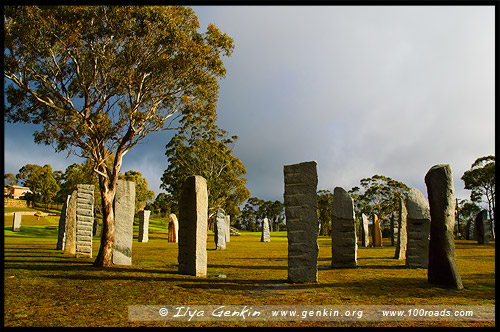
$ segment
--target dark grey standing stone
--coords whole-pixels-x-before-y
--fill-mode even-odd
[[[269,222],[267,217],[265,218],[264,219],[262,225],[261,242],[270,242],[270,241]]]
[[[398,217],[398,240],[396,245],[395,258],[401,260],[406,260],[407,242],[407,211],[404,199],[400,198],[399,202]]]
[[[428,276],[428,282],[446,288],[463,289],[461,278],[456,266],[455,259],[455,245],[453,232],[455,223],[455,201],[452,171],[450,165],[436,165],[429,170],[425,177],[429,202],[431,222],[429,249]]]
[[[423,194],[417,188],[411,188],[406,198],[407,218],[407,240],[406,263],[406,267],[411,268],[428,268],[429,248],[430,224],[430,217],[429,206]]]
[[[138,242],[148,242],[149,238],[148,236],[149,220],[151,212],[150,210],[143,210],[139,211],[139,227]]]
[[[21,212],[14,212],[13,215],[13,222],[12,231],[16,232],[20,232],[21,226],[22,215]]]
[[[92,257],[92,233],[94,217],[94,185],[77,184],[76,214],[76,257]]]
[[[364,213],[361,215],[360,226],[360,231],[361,245],[364,247],[369,247],[369,231],[368,218]]]
[[[355,226],[355,216],[353,200],[347,192],[342,187],[335,187],[333,197],[332,220],[332,268],[355,268],[357,265],[357,242]]]
[[[482,211],[478,213],[475,219],[474,224],[474,239],[478,241],[478,244],[489,244],[489,227],[487,217],[487,210],[482,210]]]
[[[64,249],[64,253],[74,255],[76,254],[76,223],[77,217],[76,219],[77,207],[77,190],[74,190],[71,195],[67,205],[66,214],[65,239]]]
[[[71,197],[71,195],[68,195],[65,201],[61,210],[61,213],[59,221],[58,232],[58,241],[56,246],[56,250],[64,250],[65,246],[66,223],[67,212],[67,208]]]
[[[318,249],[317,239],[319,231],[319,226],[317,214],[317,162],[313,161],[290,165],[284,165],[284,199],[288,244],[288,281],[292,283],[313,282],[317,282],[317,269]]]
[[[216,217],[216,221],[214,238],[217,250],[225,250],[226,248],[226,231],[227,229],[225,216],[225,212],[224,210],[219,208],[217,211]]]
[[[132,259],[133,227],[135,208],[135,183],[132,181],[118,180],[116,190],[114,203],[115,223],[115,237],[112,260],[114,265],[132,265]]]
[[[474,230],[475,226],[475,224],[473,220],[469,219],[467,222],[466,231],[466,240],[474,240],[475,238]]]
[[[93,236],[97,236],[99,233],[99,220],[96,218],[95,217],[93,224],[93,233],[92,231]]]
[[[178,259],[179,264],[178,269],[179,273],[197,276],[206,276],[207,270],[207,254],[206,250],[207,234],[208,204],[207,184],[205,179],[200,176],[191,176],[185,181],[179,202]]]
[[[398,214],[395,210],[391,215],[390,228],[391,242],[391,246],[395,246],[397,245],[398,237],[398,233],[399,229],[398,224]]]

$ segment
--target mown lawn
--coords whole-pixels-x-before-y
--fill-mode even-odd
[[[58,217],[45,217],[23,216],[21,232],[12,233],[12,215],[4,218],[4,326],[11,326],[406,326],[495,326],[494,322],[410,322],[406,321],[380,322],[172,322],[165,321],[137,322],[128,320],[128,305],[394,305],[495,305],[495,243],[488,245],[478,245],[472,241],[456,241],[456,261],[465,289],[461,291],[453,291],[437,288],[427,283],[427,269],[404,269],[404,262],[393,259],[395,248],[387,245],[381,248],[358,248],[358,269],[330,269],[331,251],[331,240],[326,237],[319,237],[318,283],[287,284],[287,243],[286,232],[271,233],[271,243],[260,243],[260,233],[243,232],[241,236],[232,236],[226,251],[216,251],[213,234],[209,234],[207,243],[208,261],[208,275],[205,279],[177,274],[177,244],[167,242],[166,220],[150,219],[149,243],[137,243],[138,226],[134,226],[133,265],[105,269],[92,267],[93,259],[77,259],[56,250],[57,232]],[[97,255],[100,238],[94,237],[93,256]]]

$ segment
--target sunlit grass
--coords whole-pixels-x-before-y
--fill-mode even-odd
[[[380,248],[358,248],[358,269],[331,269],[331,239],[319,236],[318,283],[287,284],[287,243],[286,232],[271,233],[271,242],[260,243],[260,233],[242,232],[242,236],[232,236],[226,251],[217,251],[212,233],[209,232],[207,243],[208,262],[207,277],[201,278],[177,274],[177,244],[167,242],[167,225],[165,219],[150,219],[149,243],[137,242],[138,226],[134,225],[133,266],[117,266],[106,269],[92,267],[93,259],[77,259],[56,250],[57,230],[49,228],[58,224],[58,217],[45,217],[23,216],[21,232],[12,232],[12,216],[6,216],[4,223],[5,245],[4,300],[4,325],[10,326],[285,326],[494,326],[494,322],[257,322],[130,322],[127,315],[129,305],[188,305],[203,304],[226,305],[398,305],[495,305],[495,258],[494,241],[489,245],[478,245],[472,241],[456,241],[456,263],[466,289],[456,292],[435,287],[427,283],[427,269],[405,269],[403,261],[393,259],[395,248],[388,245],[388,241]],[[97,255],[100,238],[94,236],[93,257]]]

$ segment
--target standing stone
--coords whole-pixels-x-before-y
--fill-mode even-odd
[[[64,250],[65,244],[66,219],[67,215],[67,209],[71,195],[68,195],[63,205],[59,221],[58,234],[58,241],[56,245],[56,250]]]
[[[92,258],[92,233],[94,217],[94,185],[77,184],[76,212],[76,257],[85,257]]]
[[[382,231],[380,226],[380,222],[378,217],[375,213],[372,217],[373,225],[372,227],[373,233],[372,237],[373,247],[381,247],[383,246],[382,237]]]
[[[227,226],[226,231],[226,243],[229,242],[230,242],[230,215],[227,215],[225,216],[226,228]]]
[[[301,282],[317,282],[317,269],[318,249],[317,239],[319,231],[319,226],[317,214],[317,162],[313,161],[290,165],[284,165],[284,200],[288,242],[288,281],[292,283]]]
[[[411,268],[428,268],[429,248],[430,224],[430,217],[429,206],[423,194],[417,188],[411,188],[406,198],[407,218],[407,240],[406,263],[406,267]]]
[[[399,201],[398,218],[398,238],[396,246],[395,259],[404,260],[406,259],[407,243],[407,211],[405,203],[402,197]]]
[[[261,242],[270,242],[270,241],[269,222],[267,217],[265,218],[264,219],[262,225]]]
[[[475,238],[474,230],[475,224],[476,223],[472,220],[470,218],[467,222],[466,231],[466,240],[474,240]]]
[[[200,176],[190,176],[184,183],[179,203],[179,225],[178,260],[179,264],[178,269],[179,273],[197,276],[206,276],[207,270],[207,254],[206,250],[207,234],[208,204],[207,184],[205,179]]]
[[[76,204],[77,198],[77,190],[74,190],[70,196],[67,206],[66,215],[65,238],[64,253],[72,255],[76,255],[76,212],[77,208]]]
[[[353,201],[349,194],[341,187],[335,187],[333,197],[332,220],[332,268],[355,268],[357,265],[357,244],[354,206]]]
[[[168,242],[177,243],[178,241],[178,229],[179,229],[178,225],[178,221],[176,215],[172,213],[172,214],[169,215],[168,236]]]
[[[114,265],[132,265],[132,259],[133,226],[135,209],[135,183],[132,181],[118,180],[117,185],[114,202],[115,224],[115,240],[112,259]]]
[[[428,269],[428,282],[446,288],[463,289],[462,281],[456,266],[455,259],[455,246],[453,233],[455,222],[455,203],[453,179],[450,165],[436,165],[431,168],[426,175],[425,178],[429,200],[429,205],[431,220]]]
[[[93,224],[93,236],[97,236],[99,233],[99,220],[96,218],[95,217]]]
[[[397,246],[399,228],[398,227],[398,216],[396,211],[394,211],[391,216],[390,226],[391,246]]]
[[[14,212],[13,215],[13,222],[12,231],[16,232],[20,232],[21,226],[21,221],[22,217],[21,212]]]
[[[149,220],[151,211],[149,210],[141,210],[143,211],[139,211],[139,227],[138,242],[148,242],[148,236]]]
[[[360,228],[360,232],[361,243],[363,247],[368,247],[369,245],[369,231],[368,218],[364,213],[361,215]]]
[[[226,248],[226,231],[227,229],[225,216],[225,212],[224,210],[219,208],[217,211],[216,220],[215,231],[214,238],[217,250],[225,250]]]
[[[474,239],[478,241],[478,244],[489,244],[489,227],[487,217],[487,210],[482,210],[482,211],[478,213],[475,219],[474,224]]]

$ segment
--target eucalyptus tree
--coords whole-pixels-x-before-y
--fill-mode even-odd
[[[151,132],[176,128],[177,124],[189,121],[202,121],[216,117],[216,103],[218,96],[218,79],[226,75],[221,57],[231,55],[234,46],[231,38],[222,32],[213,24],[208,25],[206,32],[199,32],[199,21],[191,8],[175,6],[8,6],[4,8],[4,69],[6,101],[4,111],[7,121],[39,124],[41,129],[34,132],[34,141],[40,144],[53,145],[57,152],[68,151],[92,161],[94,173],[98,174],[103,216],[103,226],[100,249],[95,261],[94,266],[111,266],[114,241],[114,217],[113,204],[119,172],[126,153]]]

